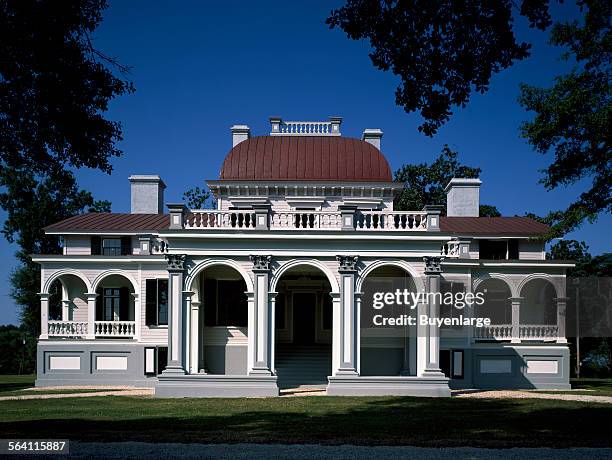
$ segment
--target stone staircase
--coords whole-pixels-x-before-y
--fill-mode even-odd
[[[327,383],[327,377],[331,374],[332,356],[331,345],[308,345],[278,344],[276,349],[275,364],[279,388],[283,389],[294,388],[324,388]]]

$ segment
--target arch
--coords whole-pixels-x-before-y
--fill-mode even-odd
[[[531,274],[521,280],[518,285],[517,290],[519,296],[522,296],[522,292],[526,285],[533,281],[541,280],[547,282],[552,286],[555,291],[556,297],[564,297],[564,295],[560,293],[558,283],[555,283],[556,279],[550,275],[542,273],[534,273],[536,274]]]
[[[366,267],[360,274],[356,282],[356,292],[361,292],[362,285],[369,274],[378,268],[386,266],[394,266],[403,270],[409,274],[415,283],[417,290],[424,291],[425,289],[425,285],[420,275],[412,265],[402,260],[377,260]]]
[[[134,290],[134,294],[138,294],[140,290],[137,282],[133,278],[130,274],[120,270],[112,269],[113,270],[108,270],[101,273],[93,280],[92,286],[93,292],[95,292],[103,280],[108,277],[114,275],[122,276],[128,280],[132,286]]]
[[[511,293],[511,297],[519,297],[519,290],[513,282],[509,278],[502,274],[494,274],[481,274],[474,279],[472,289],[474,292],[478,289],[479,285],[488,280],[493,279],[499,280],[505,283]]]
[[[247,272],[235,261],[228,259],[209,259],[198,263],[189,272],[186,278],[185,287],[186,291],[192,291],[193,285],[199,274],[207,268],[217,265],[222,265],[235,269],[243,278],[249,292],[253,292],[254,288],[253,281]]]
[[[92,292],[92,285],[87,277],[80,272],[76,270],[70,269],[64,269],[56,272],[51,275],[45,282],[42,289],[42,293],[49,294],[49,290],[54,282],[60,278],[65,275],[72,275],[80,279],[85,285],[87,289],[87,292]]]
[[[338,281],[333,272],[329,268],[319,261],[314,259],[293,259],[284,263],[275,271],[270,284],[270,292],[276,292],[276,288],[279,281],[287,271],[298,266],[310,266],[318,269],[324,273],[330,283],[331,289],[331,293],[340,293]]]

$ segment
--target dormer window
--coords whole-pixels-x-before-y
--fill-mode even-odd
[[[511,240],[486,240],[484,239],[479,241],[479,258],[486,260],[514,260],[519,259],[518,240],[513,239]]]
[[[117,255],[121,255],[121,238],[103,238],[102,243],[102,255],[107,255],[112,256]]]

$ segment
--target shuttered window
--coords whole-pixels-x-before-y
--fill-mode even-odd
[[[168,323],[168,279],[146,279],[146,325],[150,326],[167,325]]]

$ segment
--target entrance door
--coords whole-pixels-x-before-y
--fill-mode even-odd
[[[308,345],[315,343],[315,331],[316,299],[316,295],[311,293],[294,293],[293,298],[293,341],[295,344]]]

